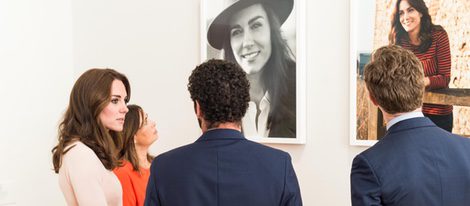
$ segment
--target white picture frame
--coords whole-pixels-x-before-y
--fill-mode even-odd
[[[372,52],[373,48],[372,42],[373,38],[373,32],[375,21],[375,0],[351,0],[350,3],[350,144],[357,146],[372,146],[379,140],[370,140],[368,137],[360,136],[365,132],[360,130],[360,124],[366,125],[368,120],[367,117],[362,119],[357,114],[362,112],[360,108],[358,112],[358,104],[366,105],[370,105],[367,96],[367,91],[365,91],[365,86],[363,82],[360,82],[360,64],[364,62],[361,59],[363,53],[365,57]],[[361,89],[358,89],[358,84],[362,85]],[[364,130],[368,133],[368,128]]]

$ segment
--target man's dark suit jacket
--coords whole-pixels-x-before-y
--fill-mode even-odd
[[[172,206],[282,206],[286,205],[293,206],[298,206],[302,205],[300,190],[294,170],[291,163],[291,159],[288,153],[247,140],[239,131],[228,129],[214,129],[206,132],[194,143],[173,150],[160,155],[153,160],[151,167],[151,173],[147,188],[145,205]]]
[[[383,205],[424,206],[470,206],[470,140],[447,132],[439,128],[427,118],[419,117],[401,121],[392,126],[382,140],[356,157],[353,162],[351,174],[351,184],[352,206]]]

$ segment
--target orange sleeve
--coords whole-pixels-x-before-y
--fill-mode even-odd
[[[130,174],[126,167],[124,166],[114,170],[114,172],[118,178],[120,182],[122,187],[123,197],[123,206],[136,206],[137,204],[135,191],[134,186],[131,179]]]

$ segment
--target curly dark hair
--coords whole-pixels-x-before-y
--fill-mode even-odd
[[[249,91],[249,83],[247,79],[246,74],[238,65],[228,61],[212,59],[203,63],[195,68],[189,78],[188,88],[192,100],[199,103],[204,119],[208,125],[208,129],[217,127],[220,123],[233,122],[240,124],[242,119],[246,112],[250,98]]]

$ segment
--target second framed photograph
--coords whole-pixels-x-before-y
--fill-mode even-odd
[[[459,135],[469,137],[470,133],[470,81],[470,48],[467,44],[470,40],[470,19],[468,15],[470,11],[470,2],[466,0],[447,1],[443,0],[351,0],[350,57],[350,94],[351,100],[350,111],[350,144],[355,145],[371,146],[381,139],[386,133],[386,124],[379,109],[370,101],[363,75],[365,66],[370,61],[373,51],[383,46],[391,44],[398,45],[413,52],[422,63],[425,76],[425,80],[429,82],[424,93],[422,109],[422,113],[433,121],[438,127]],[[411,43],[410,38],[417,29],[421,43]]]
[[[305,15],[303,9],[305,5],[305,0],[201,0],[201,62],[210,59],[224,59],[238,64],[247,74],[250,84],[250,98],[249,107],[245,116],[242,120],[242,131],[247,138],[258,142],[265,143],[306,144],[306,94],[305,89],[306,85],[305,52]]]

